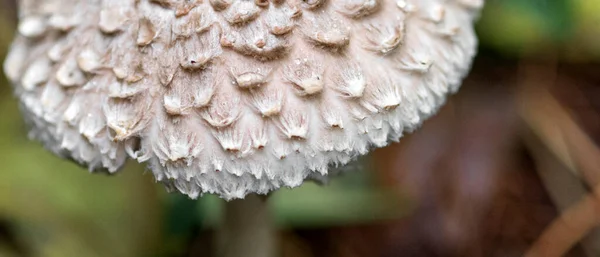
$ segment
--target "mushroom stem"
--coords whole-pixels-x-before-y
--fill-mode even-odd
[[[252,194],[243,199],[230,201],[225,203],[225,213],[223,222],[220,227],[217,236],[217,257],[272,257],[276,256],[276,235],[272,221],[267,197]]]

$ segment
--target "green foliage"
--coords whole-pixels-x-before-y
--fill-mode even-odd
[[[520,55],[539,54],[540,50],[558,47],[571,43],[578,25],[575,18],[578,14],[575,1],[565,0],[488,0],[477,28],[483,45],[511,55]],[[585,0],[589,2],[598,0]]]
[[[160,234],[160,222],[162,210],[155,185],[149,175],[143,176],[139,166],[128,166],[122,174],[112,177],[101,175],[92,175],[76,165],[56,157],[42,148],[39,144],[26,139],[16,102],[8,96],[1,96],[0,107],[3,113],[0,122],[0,161],[2,168],[0,175],[0,218],[17,225],[26,244],[36,256],[62,257],[67,256],[142,256],[155,245],[149,242],[157,241]]]
[[[406,198],[398,197],[398,193],[376,188],[368,182],[368,171],[353,171],[335,178],[326,186],[321,186],[310,182],[304,183],[300,188],[279,190],[273,194],[269,200],[278,226],[287,228],[310,227],[321,227],[340,226],[352,224],[361,224],[376,221],[401,217],[411,211],[410,201]],[[201,198],[199,207],[205,212],[204,225],[210,227],[219,225],[224,201],[213,196]]]
[[[502,0],[503,5],[513,6],[514,7],[522,10],[532,16],[537,20],[541,21],[543,33],[548,38],[554,41],[561,42],[567,40],[572,36],[572,32],[575,24],[573,18],[573,9],[572,2],[568,0],[530,0],[526,1],[520,0]]]

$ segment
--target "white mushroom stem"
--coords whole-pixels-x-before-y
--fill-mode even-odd
[[[277,256],[277,246],[276,234],[270,213],[268,197],[260,196],[254,195],[248,195],[245,199],[229,201],[225,203],[225,213],[223,221],[217,233],[216,257],[272,257]]]

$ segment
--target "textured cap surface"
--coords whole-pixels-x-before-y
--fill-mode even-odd
[[[102,168],[115,173],[129,157],[147,163],[158,181],[194,198],[203,193],[215,193],[226,199],[240,198],[249,193],[265,193],[283,186],[298,187],[307,177],[327,175],[330,165],[342,165],[370,150],[398,140],[405,131],[411,131],[439,108],[448,94],[457,90],[475,52],[476,40],[472,26],[484,0],[287,0],[22,0],[18,35],[5,62],[5,72],[14,85],[26,119],[31,125],[31,136],[43,142],[46,147],[63,157],[72,159],[94,170]]]

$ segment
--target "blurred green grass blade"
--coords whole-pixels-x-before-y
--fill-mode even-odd
[[[576,25],[574,3],[568,0],[488,0],[484,9],[481,19],[477,26],[481,43],[486,46],[489,46],[502,52],[517,56],[535,53],[550,46],[558,46],[568,43],[572,38],[574,29]]]
[[[158,239],[160,230],[161,208],[156,186],[150,175],[141,175],[141,166],[131,165],[115,176],[93,174],[68,161],[60,159],[44,149],[39,143],[27,140],[16,102],[11,95],[0,95],[0,109],[2,113],[0,121],[0,162],[2,166],[0,170],[0,216],[17,224],[32,251],[38,256],[60,257],[69,256],[112,256],[119,257],[142,256],[157,246],[154,242]]]
[[[572,36],[572,32],[575,24],[573,17],[574,12],[572,2],[568,0],[504,0],[502,2],[503,5],[511,5],[517,8],[521,8],[529,14],[541,20],[546,34],[550,38],[555,41],[563,41],[568,39]]]
[[[401,218],[412,210],[412,206],[408,198],[400,197],[397,192],[392,192],[376,188],[367,184],[357,185],[357,178],[364,177],[368,171],[361,172],[353,171],[333,178],[332,183],[326,186],[322,186],[309,182],[305,183],[298,188],[280,190],[274,193],[269,200],[278,226],[285,228],[302,228],[325,227],[364,224],[376,221]],[[224,201],[214,196],[206,196],[200,199],[199,205],[204,215],[204,225],[208,227],[215,227],[219,224]]]

